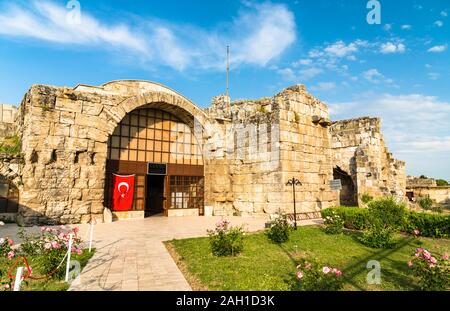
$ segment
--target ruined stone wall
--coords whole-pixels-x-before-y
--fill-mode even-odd
[[[359,118],[334,122],[330,128],[333,157],[333,166],[337,166],[351,176],[355,186],[359,201],[362,194],[367,193],[373,196],[394,195],[403,198],[405,194],[406,185],[405,162],[394,159],[385,144],[381,131],[381,121],[377,118]]]
[[[421,187],[417,186],[409,189],[407,189],[413,191],[414,197],[417,202],[418,197],[419,198],[423,198],[428,197],[430,198],[437,203],[445,205],[450,207],[450,186],[437,186],[433,187],[419,186]]]
[[[423,187],[436,187],[437,185],[436,180],[432,178],[423,178],[412,176],[407,176],[406,188]]]
[[[329,133],[327,127],[329,123],[327,106],[308,94],[303,86],[297,85],[286,89],[273,97],[256,100],[243,100],[230,103],[223,97],[216,98],[211,108],[207,109],[207,114],[220,120],[222,124],[221,129],[226,145],[222,158],[209,168],[219,173],[212,177],[213,184],[212,188],[214,211],[216,215],[247,215],[274,214],[280,212],[293,212],[293,200],[292,187],[285,185],[290,178],[294,177],[302,181],[302,186],[297,186],[296,199],[298,212],[313,212],[335,204],[337,199],[336,194],[330,190],[329,182],[332,178],[332,164]]]
[[[0,104],[0,142],[6,137],[10,137],[16,134],[17,129],[17,125],[15,122],[15,120],[17,116],[18,110],[16,106],[4,104]]]

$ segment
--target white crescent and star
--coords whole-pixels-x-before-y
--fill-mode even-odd
[[[117,189],[119,193],[121,193],[120,189],[123,185],[124,186],[126,187],[126,191],[123,193],[127,193],[129,191],[129,187],[130,188],[128,183],[126,182],[122,182],[118,184]]]

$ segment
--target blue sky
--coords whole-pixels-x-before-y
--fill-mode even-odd
[[[68,1],[12,1],[0,0],[0,102],[18,104],[30,85],[38,83],[72,87],[80,83],[95,85],[118,79],[146,79],[168,85],[191,99],[200,106],[208,107],[211,97],[225,92],[225,53],[227,43],[231,46],[230,93],[233,99],[271,96],[291,84],[304,83],[310,92],[328,104],[333,120],[362,116],[381,116],[386,143],[396,157],[406,161],[408,173],[450,179],[450,57],[449,53],[450,23],[450,2],[446,0],[381,0],[381,24],[369,25],[366,20],[368,12],[366,0],[301,0],[264,2],[238,0],[216,1],[199,0],[187,1],[151,1],[137,0],[95,1],[79,0],[81,16],[78,21],[75,8],[67,9]]]

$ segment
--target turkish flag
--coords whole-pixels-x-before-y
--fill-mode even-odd
[[[127,211],[132,209],[134,191],[134,187],[135,175],[124,176],[113,174],[113,186],[112,209],[114,211]]]

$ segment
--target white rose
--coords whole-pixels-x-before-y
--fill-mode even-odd
[[[4,238],[0,238],[0,245],[4,243],[5,241],[5,239]]]

